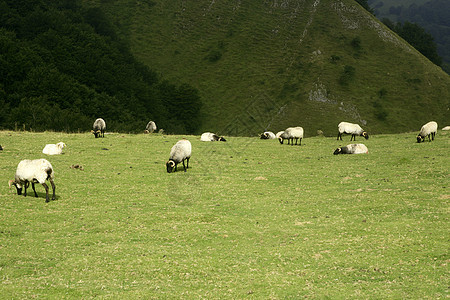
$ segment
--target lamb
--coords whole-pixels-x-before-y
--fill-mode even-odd
[[[22,194],[22,190],[24,187],[24,196],[27,196],[27,189],[30,183],[31,182],[35,197],[39,197],[38,196],[35,189],[35,183],[39,183],[43,185],[46,191],[46,202],[49,202],[49,188],[45,182],[49,180],[52,186],[53,192],[52,200],[55,200],[54,170],[50,162],[45,159],[37,159],[33,160],[22,160],[18,165],[15,175],[15,179],[9,181],[9,188],[13,185],[16,187],[18,196]]]
[[[106,129],[106,125],[105,121],[101,118],[97,118],[99,119],[96,119],[93,125],[93,130],[91,131],[95,136],[95,138],[102,137],[104,137],[104,134]]]
[[[349,144],[349,145],[342,147],[337,148],[334,152],[333,154],[335,155],[340,154],[361,154],[368,153],[368,148],[363,144]]]
[[[274,139],[278,138],[276,136],[273,132],[269,131],[267,131],[263,132],[260,136],[260,139]]]
[[[154,133],[152,132],[156,131],[157,127],[154,121],[149,121],[147,125],[146,126],[146,130],[145,128],[144,133]]]
[[[450,126],[444,126],[446,127],[442,128],[442,131],[446,131],[450,130]]]
[[[221,141],[226,142],[226,140],[223,136],[221,137],[213,133],[209,132],[206,132],[202,134],[200,140],[203,141]]]
[[[47,144],[44,148],[42,152],[45,154],[50,155],[55,155],[62,154],[62,152],[63,148],[67,145],[63,142],[60,142],[56,144]]]
[[[422,127],[417,137],[417,142],[419,143],[424,141],[426,136],[428,136],[429,141],[434,140],[438,127],[438,126],[437,122],[433,121],[431,121],[422,126]],[[430,136],[431,134],[431,138],[430,140]]]
[[[166,164],[166,168],[168,173],[172,172],[177,171],[177,164],[181,162],[183,163],[184,170],[186,173],[187,168],[189,168],[189,160],[191,156],[192,148],[191,144],[188,140],[184,139],[183,140],[179,140],[172,148],[171,150],[169,159]],[[185,167],[185,160],[187,161],[187,165]]]
[[[299,146],[300,144],[301,146],[301,142],[304,135],[304,131],[302,127],[291,127],[289,128],[288,128],[283,132],[279,135],[278,139],[281,144],[283,144],[283,142],[286,138],[288,140],[288,144],[291,143],[289,144],[293,145],[293,142],[295,138],[296,142],[295,144],[297,145],[299,138],[300,140]]]
[[[356,135],[362,136],[367,140],[369,137],[368,133],[363,130],[358,124],[356,124],[345,122],[340,122],[338,126],[338,135],[337,140],[342,140],[342,134],[351,134],[352,136],[350,141],[355,140],[356,142]]]

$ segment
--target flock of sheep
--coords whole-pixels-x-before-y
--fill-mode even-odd
[[[46,191],[46,202],[49,202],[49,188],[46,183],[47,179],[51,184],[53,191],[52,201],[55,199],[54,169],[48,160],[44,159],[28,160],[21,160],[17,167],[14,180],[9,180],[9,187],[15,186],[18,195],[21,195],[23,189],[23,195],[27,196],[27,189],[31,183],[35,196],[38,197],[35,188],[36,183],[42,184]],[[166,169],[168,173],[177,171],[177,165],[182,162],[185,173],[189,166],[189,162],[192,151],[192,144],[186,139],[181,139],[171,148],[169,159],[166,163]],[[278,139],[282,145],[286,139],[288,144],[294,145],[294,139],[296,145],[300,145],[304,135],[304,131],[302,127],[290,127],[275,134],[269,131],[264,132],[260,136],[261,139]],[[346,122],[341,122],[338,126],[338,135],[337,140],[342,140],[342,134],[352,134],[350,141],[356,141],[356,136],[361,136],[368,140],[369,136],[359,125]],[[438,127],[436,122],[432,121],[423,125],[417,137],[417,143],[423,142],[427,136],[429,141],[434,140]],[[363,144],[349,144],[349,145],[337,148],[334,152],[335,155],[340,154],[357,154],[368,153],[368,148]],[[56,144],[47,144],[44,148],[42,152],[48,155],[57,155],[62,153],[65,143],[61,142]],[[92,132],[96,138],[104,136],[106,129],[106,122],[100,118],[95,120]],[[206,132],[201,135],[200,140],[205,142],[218,141],[226,142],[226,139],[210,132]],[[153,133],[157,128],[155,122],[151,121],[146,125],[145,133]],[[450,130],[449,125],[442,130]],[[0,151],[3,149],[0,145]]]

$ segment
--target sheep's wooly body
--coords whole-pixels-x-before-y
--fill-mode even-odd
[[[342,135],[345,134],[351,134],[352,136],[350,141],[355,140],[356,142],[356,135],[361,136],[368,140],[369,136],[360,126],[361,125],[346,122],[342,122],[338,124],[338,135],[337,139],[342,141]]]
[[[275,134],[273,132],[269,131],[266,131],[262,133],[260,137],[260,139],[275,139],[277,138]]]
[[[295,142],[296,146],[298,144],[298,140],[300,140],[299,144],[300,146],[304,135],[304,131],[302,127],[290,127],[280,134],[278,138],[280,143],[283,144],[284,140],[287,139],[289,144],[293,145],[293,142],[295,138]]]
[[[350,144],[348,145],[343,147],[337,148],[334,152],[335,155],[340,154],[364,154],[368,153],[368,148],[363,144]]]
[[[49,161],[45,159],[38,159],[34,160],[22,160],[18,165],[15,175],[15,179],[9,183],[11,187],[11,184],[15,185],[18,194],[20,195],[24,187],[24,196],[28,195],[27,194],[27,188],[30,182],[36,197],[38,197],[35,188],[35,183],[39,183],[43,185],[46,190],[46,202],[49,202],[49,189],[45,182],[49,180],[52,186],[53,194],[52,201],[55,197],[54,173],[53,168]]]
[[[428,136],[429,141],[434,140],[435,136],[437,132],[438,126],[437,122],[433,121],[431,121],[422,126],[422,127],[417,138],[417,142],[419,143],[424,141],[426,136]],[[431,135],[431,140],[430,138]]]
[[[201,135],[200,140],[203,141],[209,142],[212,141],[221,141],[225,142],[227,140],[223,137],[220,137],[214,133],[208,132],[206,132]]]
[[[157,130],[157,127],[155,122],[153,121],[149,121],[147,125],[146,126],[146,133],[152,133]]]
[[[167,172],[170,173],[177,170],[177,167],[178,163],[182,162],[183,164],[184,169],[185,173],[188,167],[189,169],[189,160],[191,156],[192,151],[192,147],[190,141],[189,141],[185,139],[179,141],[171,148],[169,160],[166,164]],[[185,165],[185,159],[187,163],[187,166]]]
[[[104,135],[106,128],[106,122],[101,118],[99,118],[95,120],[93,124],[93,128],[92,132],[95,136],[95,138],[98,138],[100,136],[104,137]]]
[[[447,131],[450,130],[450,126],[444,126],[446,127],[442,128],[443,131]]]
[[[62,154],[62,151],[66,144],[62,142],[60,142],[56,144],[47,144],[44,148],[42,152],[45,154],[50,155],[55,155]]]

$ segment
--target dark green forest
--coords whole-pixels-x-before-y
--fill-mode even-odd
[[[116,35],[117,30],[99,7],[84,9],[79,0],[0,0],[0,106],[0,129],[13,129],[19,127],[39,131],[50,130],[70,132],[90,130],[95,119],[99,117],[105,119],[108,131],[135,132],[142,132],[148,120],[154,120],[160,128],[164,128],[166,132],[183,133],[194,133],[200,125],[199,113],[202,101],[197,90],[187,84],[167,81],[150,68],[136,60],[131,53],[130,46]]]

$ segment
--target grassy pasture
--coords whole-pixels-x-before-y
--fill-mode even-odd
[[[173,144],[184,136],[109,134],[103,139],[95,139],[91,134],[35,133],[2,131],[0,135],[0,144],[5,148],[0,153],[1,186],[0,191],[0,298],[172,298],[300,298],[444,298],[448,296],[449,276],[449,158],[450,134],[439,131],[434,142],[414,143],[417,132],[393,135],[373,135],[369,140],[357,139],[369,147],[369,155],[331,155],[336,147],[350,143],[347,135],[342,143],[327,137],[305,138],[301,147],[281,145],[276,141],[230,136],[227,142],[201,143],[198,136],[186,136],[193,144],[191,168],[185,173],[180,165],[177,173],[167,174],[164,165]],[[46,204],[43,186],[36,186],[40,198],[15,196],[8,189],[7,180],[12,179],[19,160],[45,157],[41,152],[45,143],[67,143],[64,155],[46,157],[54,167],[57,199]],[[75,164],[83,165],[84,170],[69,168]]]

